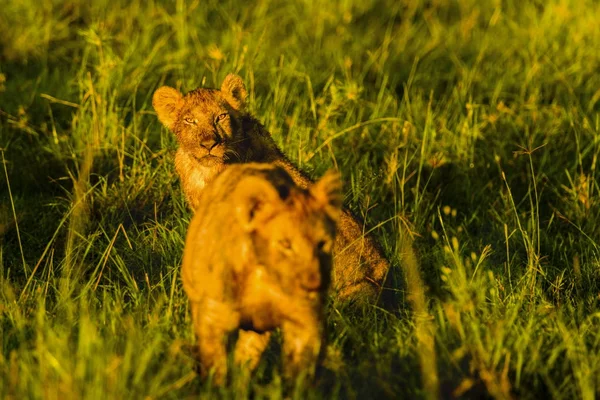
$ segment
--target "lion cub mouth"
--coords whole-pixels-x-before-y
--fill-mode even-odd
[[[202,166],[206,167],[210,167],[216,165],[221,164],[224,162],[223,158],[215,155],[209,154],[206,155],[201,157],[199,157],[195,156],[196,161]]]

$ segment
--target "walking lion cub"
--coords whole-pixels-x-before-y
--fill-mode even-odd
[[[227,339],[239,330],[234,356],[238,364],[249,364],[250,370],[256,366],[268,342],[270,331],[281,327],[283,338],[284,373],[292,378],[304,372],[312,375],[323,345],[323,310],[331,275],[331,256],[336,230],[336,225],[341,213],[341,184],[337,174],[329,173],[306,189],[300,188],[283,168],[269,164],[248,163],[230,166],[203,190],[187,233],[182,268],[183,287],[191,303],[192,320],[197,339],[201,376],[206,377],[212,370],[214,383],[222,384],[227,376]]]
[[[245,110],[247,93],[242,78],[230,73],[224,80],[220,89],[199,88],[184,95],[174,88],[164,86],[157,89],[153,96],[153,106],[160,121],[175,134],[179,145],[175,158],[175,164],[186,198],[192,209],[197,211],[205,186],[231,164],[252,162],[273,163],[284,168],[298,186],[306,189],[312,182],[308,177],[288,160],[262,125]],[[373,303],[377,301],[390,266],[373,237],[365,233],[361,222],[347,210],[343,210],[338,226],[338,235],[334,245],[335,260],[333,274],[333,284],[337,300]]]

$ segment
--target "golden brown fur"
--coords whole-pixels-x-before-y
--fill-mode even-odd
[[[284,168],[292,177],[298,186],[305,188],[312,183],[310,179],[290,162],[286,158],[260,123],[245,111],[246,89],[240,77],[231,73],[225,79],[220,90],[199,88],[183,96],[178,90],[165,86],[158,89],[153,95],[153,105],[161,122],[175,134],[180,145],[175,158],[176,169],[180,177],[185,195],[192,208],[196,209],[204,186],[230,164],[250,162],[271,162]],[[333,284],[338,300],[362,300],[372,303],[376,302],[389,268],[389,263],[383,256],[372,236],[364,234],[364,226],[345,209],[339,221],[338,235],[334,249],[334,270]]]
[[[184,289],[191,303],[193,324],[198,341],[201,372],[204,377],[213,369],[215,383],[222,383],[227,373],[226,343],[228,335],[241,328],[235,352],[235,360],[241,364],[249,361],[251,369],[255,366],[268,341],[270,330],[282,328],[283,338],[284,367],[287,374],[293,376],[303,372],[312,373],[323,344],[323,309],[331,274],[331,259],[336,223],[341,212],[340,182],[336,174],[328,174],[307,189],[299,188],[282,168],[267,164],[247,163],[229,167],[204,189],[189,227],[185,246],[182,270]]]

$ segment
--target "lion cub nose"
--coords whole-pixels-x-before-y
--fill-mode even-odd
[[[317,272],[304,272],[300,278],[301,287],[305,290],[310,291],[318,291],[321,287],[321,275]]]
[[[215,137],[211,138],[205,139],[200,142],[201,147],[203,147],[208,150],[210,151],[211,150],[221,142],[218,138],[219,137]]]

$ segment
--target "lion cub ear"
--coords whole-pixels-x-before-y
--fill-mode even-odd
[[[237,110],[243,110],[246,104],[247,92],[244,84],[241,77],[235,74],[228,74],[225,78],[222,84],[221,89],[222,93],[233,108]]]
[[[172,130],[174,124],[183,104],[183,95],[177,90],[171,87],[165,86],[158,88],[154,93],[152,103],[159,119],[164,126],[171,130]]]
[[[233,195],[236,206],[235,209],[236,215],[244,230],[249,232],[254,230],[263,223],[275,213],[278,205],[282,202],[278,192],[274,186],[266,180],[255,177],[247,177],[239,183]]]
[[[319,209],[323,209],[326,213],[333,221],[337,221],[341,214],[341,209],[343,201],[342,192],[342,185],[339,173],[329,169],[322,178],[312,185],[308,190],[315,201],[315,207]]]

